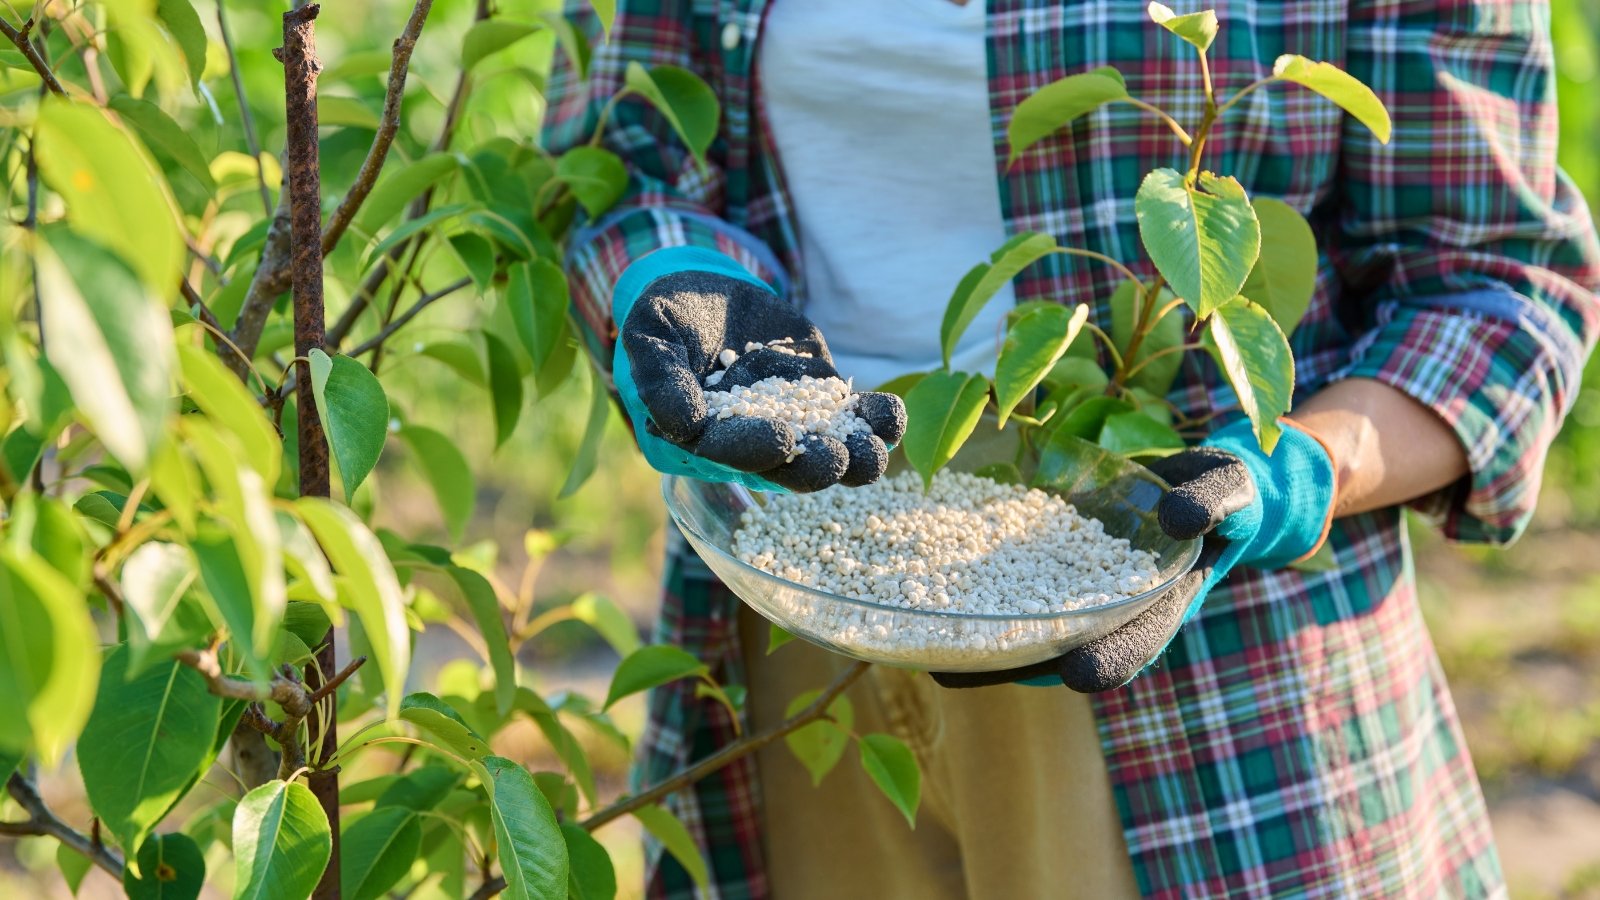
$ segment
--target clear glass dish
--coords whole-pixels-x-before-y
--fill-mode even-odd
[[[1010,615],[980,615],[894,608],[825,592],[771,575],[739,560],[732,552],[734,534],[746,509],[766,502],[766,496],[735,485],[671,476],[662,481],[666,505],[675,524],[712,571],[744,602],[786,631],[832,651],[861,660],[926,671],[968,672],[1001,670],[1045,661],[1101,637],[1140,614],[1199,558],[1200,541],[1174,541],[1159,528],[1154,511],[1166,485],[1148,469],[1084,441],[1058,455],[1035,475],[1034,485],[1072,502],[1081,513],[1100,519],[1107,532],[1157,556],[1159,576],[1156,587],[1132,597],[1064,612]],[[995,457],[980,450],[960,456],[950,467],[974,472]]]

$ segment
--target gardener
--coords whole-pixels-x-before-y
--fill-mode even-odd
[[[1211,77],[1224,98],[1262,76],[1280,52],[1331,60],[1374,88],[1395,118],[1388,146],[1309,91],[1256,90],[1228,115],[1210,142],[1208,168],[1238,175],[1251,194],[1281,197],[1312,219],[1326,261],[1312,305],[1291,337],[1299,379],[1293,420],[1270,458],[1242,430],[1231,391],[1203,354],[1189,354],[1169,399],[1185,417],[1215,424],[1203,447],[1168,465],[1177,527],[1212,531],[1205,557],[1174,605],[1085,651],[1031,670],[942,682],[995,685],[952,691],[919,674],[875,668],[851,689],[857,733],[886,729],[911,745],[924,769],[924,804],[913,832],[849,762],[815,787],[781,745],[730,766],[671,801],[706,853],[715,898],[956,898],[1279,896],[1481,896],[1505,891],[1482,798],[1416,599],[1400,505],[1431,512],[1451,539],[1505,544],[1528,523],[1546,450],[1572,402],[1586,354],[1600,329],[1600,251],[1583,204],[1556,170],[1548,15],[1543,0],[1311,0],[1223,5],[1224,37],[1212,49]],[[632,176],[624,202],[574,239],[570,265],[575,300],[598,359],[613,360],[613,302],[626,311],[618,385],[647,454],[661,469],[822,487],[856,460],[752,460],[705,448],[693,370],[725,335],[757,343],[789,336],[816,342],[815,362],[867,386],[938,365],[938,319],[955,282],[1014,233],[1031,230],[1125,261],[1147,278],[1131,199],[1144,172],[1182,160],[1165,126],[1130,105],[1107,106],[1006,165],[1005,128],[1018,101],[1056,78],[1110,64],[1127,74],[1129,92],[1194,121],[1194,52],[1148,22],[1140,0],[878,0],[623,0],[607,44],[595,51],[591,94],[555,75],[547,136],[555,149],[585,141],[631,64],[689,66],[716,89],[724,115],[707,167],[697,165],[665,118],[637,99],[618,103],[603,135]],[[779,721],[790,698],[828,683],[849,661],[797,643],[765,656],[765,629],[678,543],[672,550],[657,640],[688,647],[728,683],[749,683],[746,730]],[[1089,302],[1105,328],[1116,271],[1055,255],[1025,271],[968,329],[954,362],[968,371],[992,362],[997,325],[1014,301]],[[736,738],[726,709],[681,683],[654,693],[641,778],[651,783]],[[669,858],[651,861],[651,896],[692,896],[689,875]],[[1285,567],[1323,545],[1332,569]],[[1011,684],[1047,671],[1058,687]],[[889,413],[873,430],[893,443],[893,407]]]

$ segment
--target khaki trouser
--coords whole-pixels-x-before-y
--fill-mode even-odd
[[[758,752],[765,853],[775,900],[1029,900],[1135,898],[1138,894],[1087,699],[1068,690],[1011,685],[955,691],[941,689],[926,675],[876,666],[849,689],[857,733],[886,732],[908,743],[922,769],[922,802],[914,831],[873,785],[851,750],[819,786],[781,741]],[[823,688],[851,661],[798,640],[766,656],[768,623],[742,606],[740,624],[749,676],[749,709],[755,730],[781,721],[789,701],[804,691]]]

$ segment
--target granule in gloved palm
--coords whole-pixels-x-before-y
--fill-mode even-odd
[[[793,381],[774,376],[763,379],[747,386],[734,384],[727,390],[706,390],[705,397],[709,414],[717,420],[736,416],[754,416],[776,419],[789,425],[796,439],[795,454],[805,453],[802,439],[808,435],[827,436],[844,443],[854,434],[871,434],[871,426],[852,411],[858,399],[850,383],[835,377],[815,378],[804,375]]]
[[[939,472],[926,494],[917,475],[909,472],[860,488],[773,497],[765,506],[745,512],[734,538],[734,553],[747,564],[779,577],[832,594],[899,609],[954,614],[938,617],[900,617],[891,623],[861,606],[793,599],[791,613],[806,620],[816,633],[845,648],[918,663],[958,662],[1020,645],[1061,639],[1067,626],[1049,618],[1011,619],[1081,609],[1133,596],[1154,587],[1159,578],[1156,557],[1106,532],[1099,520],[1079,514],[1069,502],[1045,492],[964,473]]]

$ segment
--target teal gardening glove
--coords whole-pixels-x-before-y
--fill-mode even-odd
[[[855,412],[873,429],[871,434],[857,433],[845,441],[811,433],[797,439],[786,423],[756,415],[711,419],[703,395],[706,378],[719,368],[719,353],[730,349],[740,357],[724,371],[717,390],[776,376],[791,380],[807,375],[818,378],[838,376],[822,336],[807,319],[763,282],[726,255],[698,247],[673,247],[650,253],[625,269],[613,290],[613,316],[620,330],[613,361],[613,376],[644,456],[658,471],[712,481],[735,482],[757,490],[816,491],[838,483],[857,487],[877,480],[884,472],[889,450],[905,432],[905,409],[898,396],[874,392],[857,393]],[[751,343],[764,345],[781,340],[790,352],[767,348],[744,351]]]
[[[1156,507],[1161,528],[1176,539],[1204,538],[1202,551],[1196,565],[1136,618],[1107,635],[1055,659],[1019,669],[985,673],[934,673],[935,680],[945,687],[974,687],[1018,681],[1039,686],[1060,683],[1080,692],[1104,691],[1125,685],[1163,653],[1184,624],[1198,612],[1210,591],[1237,565],[1276,570],[1314,553],[1326,536],[1336,491],[1334,463],[1321,441],[1286,419],[1280,439],[1270,457],[1262,451],[1247,421],[1242,420],[1219,430],[1198,446],[1151,464],[1150,468],[1172,486]]]

